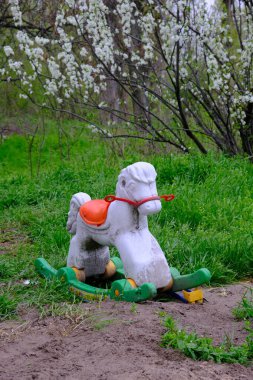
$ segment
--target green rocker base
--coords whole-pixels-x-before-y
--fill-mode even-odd
[[[157,290],[154,284],[150,283],[146,283],[136,288],[132,287],[125,277],[122,263],[120,259],[116,257],[111,258],[117,269],[116,273],[113,277],[111,287],[110,289],[95,287],[77,280],[76,275],[73,269],[69,267],[64,267],[57,270],[52,267],[44,258],[39,258],[35,260],[35,266],[38,273],[45,278],[49,280],[54,278],[58,278],[69,285],[69,290],[86,301],[99,301],[104,300],[107,298],[118,301],[139,302],[152,299],[157,296]],[[175,268],[170,268],[174,282],[171,291],[174,292],[194,288],[208,282],[211,277],[209,270],[202,268],[192,274],[186,275],[180,275],[179,271]]]

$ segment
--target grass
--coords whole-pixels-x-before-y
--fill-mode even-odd
[[[226,337],[223,343],[219,346],[215,346],[212,339],[208,337],[200,337],[195,333],[188,333],[183,329],[179,329],[171,316],[167,316],[163,311],[159,315],[164,318],[164,323],[167,330],[165,334],[162,337],[162,341],[161,343],[163,347],[170,347],[178,350],[194,360],[211,360],[217,363],[238,363],[244,365],[248,365],[253,364],[253,330],[252,326],[253,318],[253,288],[248,288],[239,304],[232,312],[235,317],[239,320],[245,320],[245,329],[248,334],[244,343],[238,346],[233,344],[229,336]]]
[[[132,303],[130,309],[131,312],[135,314],[138,312],[137,309],[137,304],[136,303]]]
[[[212,338],[204,337],[200,337],[194,333],[188,333],[184,330],[178,329],[174,320],[172,317],[168,316],[165,320],[165,327],[167,328],[167,332],[162,336],[162,347],[170,347],[178,350],[187,356],[194,360],[202,360],[206,361],[211,360],[217,363],[238,363],[244,365],[249,365],[253,363],[253,330],[248,322],[245,327],[248,332],[248,335],[244,343],[238,346],[232,344],[230,339],[226,338],[224,342],[219,346],[214,346]]]
[[[45,136],[37,135],[32,148],[32,157],[29,153],[29,139],[25,136],[9,136],[0,146],[0,223],[2,230],[2,239],[0,243],[0,280],[0,296],[1,318],[12,318],[17,312],[19,303],[37,306],[68,300],[75,303],[73,296],[68,294],[67,289],[62,289],[62,284],[50,284],[38,278],[33,265],[35,258],[43,256],[56,268],[65,266],[69,243],[69,236],[66,230],[66,222],[70,199],[73,194],[80,191],[88,192],[93,198],[102,198],[106,195],[114,193],[118,174],[123,167],[139,160],[152,162],[158,172],[157,185],[159,193],[173,193],[177,196],[173,202],[163,205],[162,211],[149,219],[150,230],[158,240],[170,264],[180,269],[181,273],[188,273],[201,267],[206,267],[212,272],[212,284],[222,284],[253,276],[253,209],[252,205],[253,191],[253,166],[241,157],[232,159],[221,155],[150,155],[146,155],[147,146],[134,143],[126,147],[123,156],[118,155],[115,147],[97,140],[90,134],[83,135],[79,138],[70,133],[59,140],[59,135],[54,132],[55,122],[46,121],[45,125],[47,132]],[[26,279],[30,279],[32,285],[27,286],[22,283]],[[67,121],[66,128],[71,124]]]
[[[233,310],[233,314],[237,319],[242,320],[249,320],[253,321],[253,290],[252,288],[248,288],[248,289],[245,293],[239,305]]]
[[[0,296],[0,320],[10,319],[18,317],[18,311],[20,307],[36,307],[41,315],[49,306],[54,308],[56,304],[60,304],[64,302],[67,302],[73,305],[79,301],[68,289],[60,280],[48,281],[39,278],[30,282],[27,286],[24,281],[17,281],[14,279],[7,282],[5,286],[1,289]]]

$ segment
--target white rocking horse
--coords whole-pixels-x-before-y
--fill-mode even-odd
[[[92,200],[87,193],[78,193],[73,196],[70,203],[70,210],[68,216],[67,229],[73,236],[70,243],[67,265],[75,270],[78,280],[85,282],[86,277],[104,274],[105,278],[113,276],[116,271],[116,266],[110,259],[109,246],[115,246],[120,254],[126,276],[133,287],[140,286],[145,283],[153,283],[157,289],[166,290],[172,288],[173,282],[171,271],[164,254],[157,241],[148,229],[147,215],[158,213],[161,209],[160,197],[168,201],[174,199],[173,195],[158,196],[156,185],[156,171],[150,163],[138,162],[123,169],[119,175],[116,187],[116,196],[108,196],[101,200]]]

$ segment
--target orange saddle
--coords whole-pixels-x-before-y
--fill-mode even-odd
[[[107,217],[108,209],[111,203],[104,200],[92,200],[85,203],[80,207],[79,212],[79,213],[81,217],[87,224],[99,226],[105,223]]]

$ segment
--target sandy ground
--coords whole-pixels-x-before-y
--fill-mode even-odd
[[[248,380],[253,379],[253,367],[245,367],[233,364],[216,364],[212,362],[196,362],[173,350],[160,347],[161,335],[165,332],[160,315],[161,310],[173,316],[180,326],[190,331],[195,331],[200,335],[211,336],[218,345],[228,334],[234,342],[239,344],[246,338],[242,322],[235,321],[231,313],[232,308],[236,306],[245,291],[245,286],[252,287],[252,283],[233,285],[225,288],[205,289],[204,293],[207,300],[203,305],[197,304],[190,305],[176,302],[148,302],[136,305],[106,301],[100,304],[81,304],[86,317],[81,320],[77,318],[68,319],[61,317],[55,317],[39,318],[38,313],[32,310],[25,310],[21,312],[22,320],[5,322],[0,325],[0,379],[6,380],[15,379],[90,379],[110,380],[165,379],[185,380],[192,379],[208,379],[216,380],[243,379]]]

